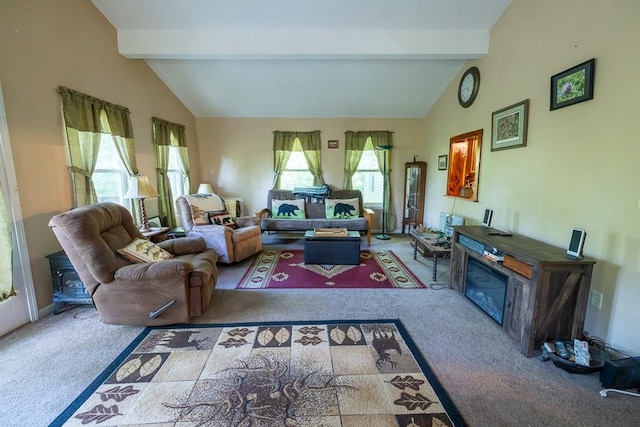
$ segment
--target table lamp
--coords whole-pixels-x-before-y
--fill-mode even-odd
[[[151,185],[147,176],[133,176],[130,180],[128,190],[124,196],[124,198],[133,199],[140,199],[141,219],[141,223],[140,232],[149,232],[151,229],[147,221],[144,204],[144,198],[150,198],[159,197],[159,195],[155,189]]]
[[[198,188],[197,193],[198,194],[213,194],[213,190],[211,184],[203,183],[201,183]]]

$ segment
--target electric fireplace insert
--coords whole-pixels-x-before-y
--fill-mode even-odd
[[[469,299],[499,324],[503,325],[503,319],[506,296],[508,277],[505,275],[470,257],[467,266],[465,296]]]

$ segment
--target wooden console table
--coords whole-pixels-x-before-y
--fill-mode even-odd
[[[452,242],[451,280],[450,287],[465,295],[467,265],[470,257],[504,275],[508,278],[502,328],[521,345],[521,353],[531,358],[544,342],[550,340],[559,340],[582,339],[584,319],[587,307],[593,266],[597,261],[587,257],[577,260],[566,258],[566,250],[518,234],[506,235],[494,234],[500,230],[479,226],[455,226]],[[509,263],[495,262],[483,257],[479,250],[483,245],[502,251]]]

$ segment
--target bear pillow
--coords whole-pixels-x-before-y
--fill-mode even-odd
[[[209,216],[210,223],[214,225],[218,225],[232,227],[230,228],[234,229],[238,228],[230,214],[227,210],[221,212],[215,213],[210,213]]]
[[[359,198],[354,198],[352,199],[326,199],[325,204],[325,216],[329,219],[346,219],[357,218],[360,216],[359,203]]]
[[[304,200],[300,199],[294,200],[277,200],[273,199],[271,204],[272,210],[272,218],[279,219],[305,219],[306,217],[305,204]]]

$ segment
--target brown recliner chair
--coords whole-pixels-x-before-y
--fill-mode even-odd
[[[218,225],[209,223],[207,203],[211,203],[211,199],[217,200],[212,204],[213,209],[224,208],[224,204],[218,196],[213,194],[196,195],[179,196],[176,202],[179,211],[186,237],[201,237],[205,239],[207,248],[214,249],[218,255],[218,262],[230,264],[241,261],[261,251],[262,247],[262,234],[257,217],[238,217],[232,219],[237,229],[223,224]],[[198,215],[202,220],[199,224],[194,221],[194,215]],[[195,200],[195,203],[189,202]]]
[[[100,203],[77,208],[55,216],[48,222],[92,298],[102,322],[110,324],[139,325],[150,326],[189,322],[191,317],[199,316],[208,308],[217,277],[217,253],[207,248],[203,239],[185,237],[162,242],[157,245],[172,254],[173,258],[155,262],[133,263],[117,252],[136,238],[144,238],[134,224],[130,212],[122,206],[114,203]]]

